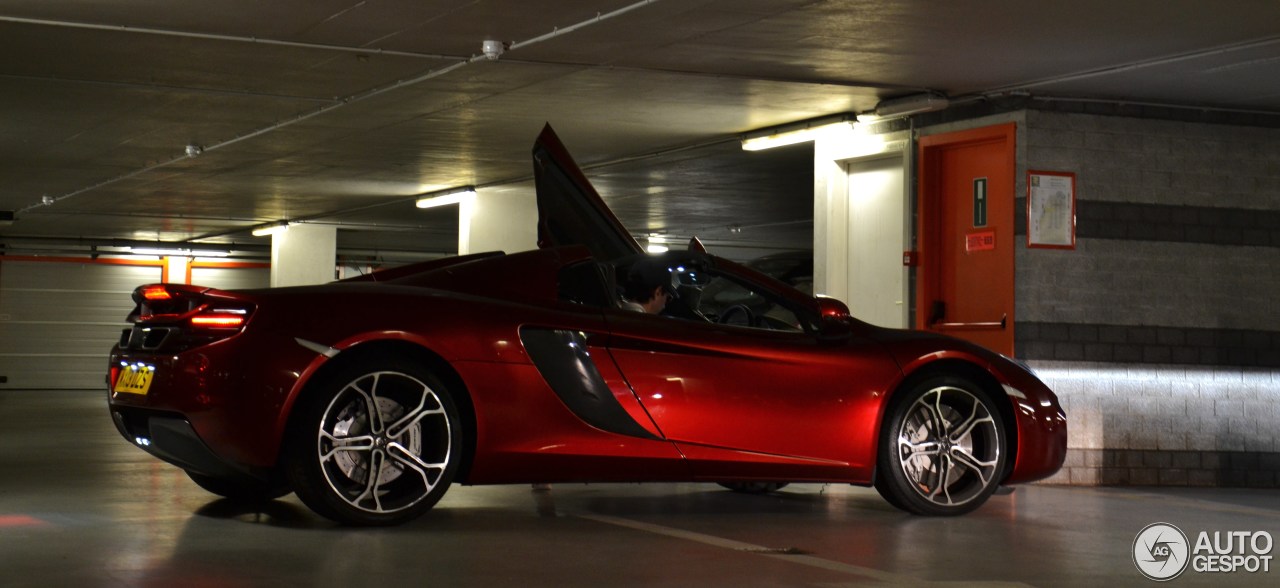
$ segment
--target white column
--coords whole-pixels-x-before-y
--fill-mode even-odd
[[[191,259],[185,256],[178,255],[164,257],[166,282],[183,284],[187,283],[187,278],[188,270]]]
[[[532,189],[487,189],[459,204],[459,235],[458,254],[463,255],[491,251],[502,251],[510,253],[535,249],[537,245],[537,219],[536,197]]]
[[[271,274],[270,279],[270,287],[277,287],[320,284],[335,280],[336,254],[336,227],[304,224],[298,224],[272,236]]]
[[[814,215],[814,292],[844,300],[856,317],[883,326],[902,327],[907,325],[906,269],[901,262],[910,223],[908,173],[910,166],[910,135],[906,132],[873,135],[863,123],[854,128],[844,127],[821,135],[815,140]],[[871,162],[899,167],[892,186],[881,180],[881,171],[871,170],[883,186],[870,186],[865,164]],[[862,200],[852,201],[852,193],[857,193]],[[867,198],[873,198],[875,206],[869,208]],[[868,193],[868,187],[874,187],[877,191]]]

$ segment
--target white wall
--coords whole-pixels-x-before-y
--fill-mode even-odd
[[[814,249],[815,293],[837,298],[846,301],[855,317],[881,326],[904,327],[908,324],[907,268],[902,265],[902,252],[910,248],[907,242],[910,220],[908,190],[905,180],[911,159],[907,132],[878,135],[868,132],[867,125],[861,125],[825,133],[815,141],[815,174]]]
[[[306,285],[327,283],[335,280],[336,262],[336,227],[304,224],[294,225],[272,237],[271,271],[271,287],[278,287]]]
[[[537,248],[537,218],[536,198],[532,190],[481,190],[476,196],[459,204],[459,244],[458,251],[460,255],[490,251],[501,251],[513,253]]]

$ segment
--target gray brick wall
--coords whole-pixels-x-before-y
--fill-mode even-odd
[[[1016,254],[1016,343],[1018,356],[1029,359],[1062,400],[1070,425],[1068,463],[1050,482],[1080,484],[1217,485],[1276,487],[1280,482],[1280,366],[1275,355],[1280,344],[1280,225],[1280,129],[1029,110],[1019,128],[1017,194],[1024,197],[1027,169],[1077,173],[1078,231],[1076,250],[1027,249],[1021,239]],[[1025,219],[1018,219],[1019,234],[1025,234]]]
[[[1162,485],[1217,485],[1273,487],[1280,481],[1280,404],[1275,395],[1280,386],[1280,370],[1217,369],[1177,365],[1124,366],[1110,362],[1030,362],[1042,379],[1057,392],[1069,419],[1069,450],[1065,468],[1048,483]]]
[[[1280,331],[1280,304],[1272,304],[1280,287],[1280,248],[1149,241],[1078,238],[1076,250],[1060,251],[1020,247],[1016,255],[1016,314],[1018,321],[1127,326],[1216,328]]]

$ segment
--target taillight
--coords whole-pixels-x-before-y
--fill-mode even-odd
[[[189,322],[194,327],[217,329],[237,329],[245,323],[247,311],[242,309],[206,309],[201,312],[190,317]]]
[[[170,300],[172,296],[165,285],[161,284],[144,286],[139,289],[144,300],[151,301]]]
[[[135,325],[123,334],[120,345],[122,349],[175,352],[208,344],[236,335],[246,326],[256,307],[242,295],[196,286],[177,284],[151,284],[136,288],[133,296],[136,307],[127,319]]]

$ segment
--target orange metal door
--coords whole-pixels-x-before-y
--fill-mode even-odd
[[[917,296],[917,327],[961,337],[1007,355],[1013,355],[1014,288],[1014,206],[1015,124],[1009,124],[925,137],[920,140],[920,269]]]

